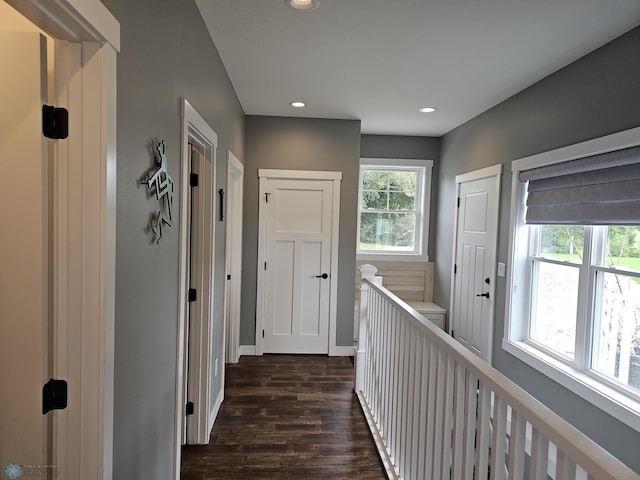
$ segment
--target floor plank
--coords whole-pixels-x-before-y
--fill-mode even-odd
[[[237,365],[227,365],[225,399],[211,434],[209,446],[183,446],[181,473],[182,480],[246,479],[368,479],[377,480],[386,478],[365,420],[353,391],[353,366],[348,358],[310,355],[265,355],[261,357],[242,357]]]

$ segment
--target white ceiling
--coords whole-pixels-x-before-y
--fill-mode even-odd
[[[319,7],[311,11],[299,11],[285,5],[285,0],[196,0],[246,114],[348,119],[361,119],[363,133],[440,136],[555,71],[640,24],[640,0],[319,0]],[[288,103],[294,100],[306,101],[306,109],[293,109]],[[417,108],[436,105],[437,113],[421,114]]]

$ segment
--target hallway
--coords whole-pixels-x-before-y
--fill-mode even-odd
[[[183,447],[181,476],[182,480],[237,479],[381,479],[386,478],[363,414],[353,391],[353,367],[349,358],[308,355],[265,355],[261,357],[242,357],[237,365],[227,365],[225,399],[212,432],[210,445]]]

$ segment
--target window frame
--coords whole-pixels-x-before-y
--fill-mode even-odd
[[[428,246],[431,197],[431,188],[433,160],[375,158],[361,158],[359,166],[358,189],[356,252],[356,260],[373,261],[377,260],[400,261],[428,261]],[[409,253],[396,250],[376,251],[360,249],[360,229],[362,209],[362,193],[363,171],[368,170],[383,170],[386,169],[400,171],[416,171],[418,175],[416,195],[416,225],[414,241],[415,249]]]
[[[539,346],[528,340],[531,302],[532,276],[533,263],[530,256],[531,228],[525,224],[526,200],[526,184],[519,181],[519,173],[525,170],[624,148],[640,145],[640,127],[512,161],[512,176],[509,254],[510,264],[507,270],[504,337],[502,341],[502,349],[563,386],[564,386],[594,405],[640,432],[640,399],[627,393],[590,367],[590,354],[593,340],[591,332],[595,319],[593,311],[596,298],[595,292],[596,272],[603,268],[594,265],[592,252],[587,250],[586,237],[584,258],[588,259],[581,268],[588,268],[586,289],[589,293],[590,300],[578,305],[578,309],[588,309],[583,324],[576,326],[576,344],[583,346],[582,351],[576,348],[573,363],[563,357]]]

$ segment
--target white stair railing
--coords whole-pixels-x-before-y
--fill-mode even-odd
[[[638,475],[488,364],[471,353],[381,285],[381,277],[375,277],[376,268],[365,264],[361,269],[363,278],[360,296],[360,330],[355,359],[355,389],[375,440],[389,478],[412,480],[460,479],[565,480],[640,480]]]

